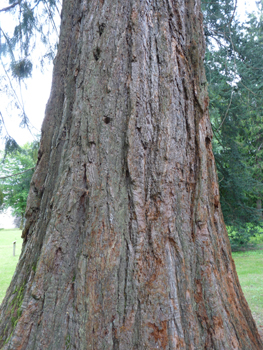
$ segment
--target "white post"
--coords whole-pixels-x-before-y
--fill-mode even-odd
[[[15,256],[16,242],[15,240],[13,243],[13,256]]]

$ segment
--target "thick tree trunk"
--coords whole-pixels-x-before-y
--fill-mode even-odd
[[[14,277],[1,307],[0,343],[1,349],[39,350],[78,349],[112,349],[116,350],[149,349],[252,349],[262,349],[262,343],[239,284],[220,207],[217,180],[211,145],[212,133],[207,110],[208,102],[203,64],[204,44],[199,0],[96,0],[90,1],[64,0],[60,43],[54,69],[53,85],[44,123],[38,164],[32,181],[27,209],[23,249]]]

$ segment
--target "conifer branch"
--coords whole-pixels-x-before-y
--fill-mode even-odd
[[[0,180],[12,177],[23,174],[27,172],[35,169],[35,167],[31,167],[33,168],[30,168],[24,171],[14,174],[2,177],[0,177]]]
[[[223,119],[220,125],[217,129],[216,132],[218,132],[218,131],[222,126],[224,123],[229,111],[230,107],[232,103],[233,94],[233,90],[232,89],[230,101],[228,105],[227,110]]]
[[[13,86],[12,81],[8,73],[2,60],[1,58],[0,61],[4,71],[9,83],[9,85],[11,88],[11,89],[13,92],[14,97],[15,97],[19,107],[23,112],[23,115],[26,115],[24,110],[23,103],[22,104]]]
[[[0,9],[0,12],[8,11],[12,8],[13,8],[18,5],[20,4],[21,0],[18,0],[18,1],[7,7]]]

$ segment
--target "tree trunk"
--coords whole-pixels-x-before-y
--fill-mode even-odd
[[[79,349],[112,349],[116,350],[149,349],[245,349],[262,349],[262,344],[250,311],[239,284],[220,207],[218,186],[211,143],[212,133],[207,109],[208,101],[203,64],[204,46],[200,0],[96,0],[90,1],[64,0],[59,50],[55,63],[52,89],[43,126],[38,164],[32,180],[27,208],[23,250],[14,276],[1,307],[0,349],[38,350]]]
[[[256,203],[258,214],[259,221],[262,221],[262,201],[260,197],[258,197]],[[261,194],[257,195],[260,196],[260,195]]]
[[[24,226],[24,217],[25,219],[24,214],[25,213],[21,214],[20,221],[19,229],[22,230],[23,230]]]

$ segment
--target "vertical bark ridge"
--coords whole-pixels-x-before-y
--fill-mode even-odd
[[[0,345],[2,349],[50,349],[114,349],[186,349],[262,349],[262,344],[239,284],[220,207],[216,172],[211,144],[212,134],[208,113],[208,101],[203,63],[204,43],[199,0],[103,0],[85,1],[64,0],[60,42],[54,70],[53,85],[43,125],[39,161],[32,181],[27,209],[23,249],[18,266],[1,308]]]

